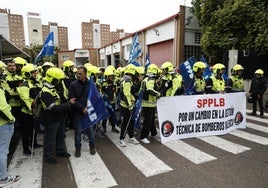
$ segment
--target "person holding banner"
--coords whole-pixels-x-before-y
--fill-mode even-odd
[[[78,66],[77,68],[76,77],[77,75],[77,80],[73,81],[70,85],[69,92],[69,101],[71,105],[72,115],[72,127],[74,128],[75,132],[75,149],[76,147],[75,156],[80,158],[81,154],[81,148],[82,144],[81,143],[82,129],[81,127],[84,117],[88,114],[87,107],[89,89],[89,79],[93,79],[87,77],[87,68],[83,66]],[[87,130],[83,132],[86,133],[89,139],[90,153],[92,155],[96,154],[95,144],[94,131],[94,127],[96,126],[89,126]]]
[[[135,95],[133,79],[136,73],[136,69],[134,65],[132,64],[128,64],[125,69],[123,78],[122,79],[120,93],[120,108],[123,118],[123,122],[121,128],[119,144],[122,148],[127,146],[124,140],[127,132],[129,136],[129,142],[133,144],[139,144],[139,141],[136,140],[134,136],[134,127],[132,114],[135,102]]]
[[[212,67],[213,75],[212,75],[207,79],[206,86],[206,93],[210,94],[217,93],[224,93],[225,91],[225,81],[223,77],[223,75],[225,71],[225,66],[223,64],[219,63],[217,64],[216,64]]]
[[[244,81],[242,77],[242,74],[244,69],[241,65],[237,64],[236,66],[235,64],[231,70],[231,75],[227,80],[226,87],[226,91],[227,93],[238,92],[244,92]]]
[[[205,80],[203,76],[204,70],[206,68],[206,64],[204,62],[200,61],[199,61],[195,63],[194,62],[193,68],[194,76],[193,93],[193,94],[197,95],[206,93],[205,92],[206,83]]]
[[[156,102],[157,100],[161,95],[161,93],[156,90],[155,91],[158,71],[158,67],[154,64],[150,64],[147,69],[147,76],[142,82],[141,87],[141,92],[143,92],[142,104],[142,108],[144,117],[143,126],[141,132],[140,139],[143,143],[147,144],[151,143],[150,142],[147,138],[150,132],[151,132],[151,136],[155,136],[157,133],[157,131],[154,123],[155,117]]]
[[[43,87],[41,91],[41,103],[43,108],[42,115],[44,122],[45,127],[44,144],[44,155],[46,162],[54,164],[58,162],[57,161],[54,156],[54,147],[56,146],[57,157],[71,157],[70,153],[68,153],[64,143],[65,136],[66,122],[66,113],[70,110],[70,106],[68,102],[63,103],[61,97],[60,97],[56,88],[56,85],[60,84],[65,75],[63,71],[56,67],[52,67],[47,70],[45,80]]]

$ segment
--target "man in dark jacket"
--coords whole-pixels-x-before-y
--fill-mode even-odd
[[[264,75],[264,71],[260,69],[259,69],[255,71],[255,75],[252,81],[249,92],[250,96],[252,96],[253,102],[253,110],[251,114],[252,115],[256,115],[257,107],[257,102],[258,102],[260,110],[260,117],[263,117],[264,115],[263,97],[265,91],[267,87],[266,82],[266,80],[263,75]]]
[[[72,121],[70,121],[74,124],[72,125],[75,131],[75,146],[76,150],[75,154],[76,158],[81,156],[81,132],[82,134],[81,126],[84,116],[86,116],[88,112],[87,109],[87,104],[89,89],[89,80],[87,77],[87,71],[86,67],[82,66],[78,66],[77,69],[76,76],[77,74],[77,80],[73,81],[70,85],[69,92],[69,101],[71,105]],[[96,153],[95,147],[94,130],[94,126],[90,126],[86,132],[87,134],[88,132],[90,150],[90,154],[93,155]]]

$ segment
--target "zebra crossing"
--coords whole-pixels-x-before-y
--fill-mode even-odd
[[[110,187],[117,186],[118,184],[111,171],[107,168],[106,162],[98,152],[98,147],[95,155],[88,155],[89,147],[87,143],[83,143],[82,148],[82,155],[79,159],[73,155],[69,158],[70,162],[69,170],[72,171],[77,187]],[[143,144],[135,145],[128,143],[127,147],[119,147],[119,135],[108,131],[106,136],[107,136],[109,143],[105,144],[112,144],[116,146],[116,152],[121,152],[140,173],[147,177],[172,172],[173,170],[172,166],[165,163],[161,158],[157,156],[144,145]],[[19,181],[11,187],[28,188],[36,188],[41,187],[42,178],[43,152],[42,148],[35,149],[34,154],[32,157],[22,155],[22,151],[21,142],[20,142],[13,156],[8,168],[12,174],[20,174],[23,181]],[[198,165],[204,163],[208,163],[217,160],[218,158],[209,153],[202,151],[202,149],[195,147],[183,140],[176,140],[162,144],[171,151],[189,161],[194,165]],[[208,144],[220,150],[222,150],[231,154],[238,155],[244,152],[253,149],[240,143],[236,143],[220,136],[207,136],[203,137],[193,138],[197,141]],[[227,134],[237,137],[242,142],[245,140],[264,146],[268,145],[268,138],[260,135],[250,133],[245,130],[235,130]],[[247,119],[259,122],[255,123],[247,122],[247,129],[251,129],[268,134],[268,129],[267,114],[265,114],[266,119],[251,116],[247,116]],[[75,152],[73,134],[73,130],[66,131],[66,138],[65,140],[68,151],[73,154]],[[160,142],[160,136],[153,138],[158,142]],[[42,140],[42,135],[39,135],[38,138],[41,143]]]

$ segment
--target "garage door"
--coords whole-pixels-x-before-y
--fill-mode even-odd
[[[173,59],[173,40],[169,40],[160,43],[154,44],[148,46],[148,50],[149,54],[150,62],[155,64],[159,66],[161,66],[164,62],[169,61],[173,63],[172,61]]]

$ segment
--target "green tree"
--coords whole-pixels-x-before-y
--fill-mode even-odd
[[[192,13],[198,18],[203,34],[202,33],[201,45],[202,49],[206,54],[217,58],[219,61],[222,57],[223,52],[234,47],[240,50],[249,50],[254,52],[259,55],[268,54],[268,19],[267,2],[263,0],[192,0]]]

